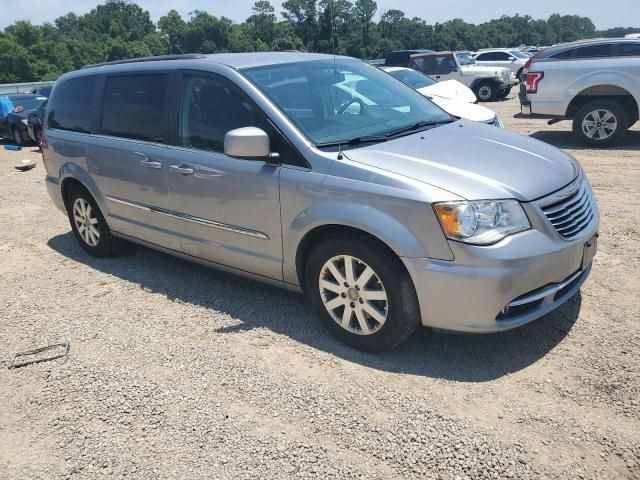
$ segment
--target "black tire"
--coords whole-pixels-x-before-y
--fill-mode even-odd
[[[498,91],[497,95],[496,95],[498,99],[503,99],[507,97],[511,92],[511,88],[507,88],[509,89],[506,89]]]
[[[24,146],[25,144],[25,140],[20,132],[20,130],[14,126],[13,128],[12,126],[12,135],[14,143],[19,146]]]
[[[494,101],[496,99],[498,91],[497,85],[492,81],[483,81],[478,83],[475,88],[474,91],[478,100],[482,102]]]
[[[349,234],[336,234],[326,238],[322,243],[314,247],[307,258],[305,273],[305,292],[309,302],[324,326],[330,334],[340,341],[357,349],[367,351],[380,351],[396,347],[413,333],[420,322],[420,314],[418,302],[414,287],[410,277],[401,261],[385,247],[365,235]],[[372,328],[372,333],[366,334],[354,333],[342,327],[329,313],[323,302],[323,295],[320,291],[320,276],[327,261],[348,254],[372,268],[386,294],[386,319],[377,330]],[[354,325],[359,325],[354,313],[353,319]],[[344,313],[345,306],[340,314],[340,306],[337,311],[340,316]],[[376,323],[367,314],[368,321]],[[355,299],[351,306],[357,305]]]
[[[614,100],[601,99],[590,101],[579,109],[574,117],[572,126],[574,134],[582,143],[592,146],[599,147],[606,147],[615,144],[625,133],[628,128],[630,122],[628,114],[624,107]],[[587,122],[593,122],[596,130],[590,137],[588,132],[589,125],[582,125]],[[607,121],[595,122],[599,119],[602,120],[607,119]],[[602,128],[597,128],[599,124]]]
[[[73,233],[83,249],[93,256],[100,257],[106,257],[114,253],[121,248],[123,241],[113,236],[97,203],[91,194],[84,187],[74,187],[67,197],[66,201],[66,205],[68,216]],[[74,207],[78,201],[86,202],[91,208],[92,216],[98,221],[92,226],[98,231],[99,235],[96,244],[89,243],[93,240],[93,234],[89,239],[85,239],[85,234],[81,231],[77,221],[74,217]],[[83,225],[87,225],[86,221]]]

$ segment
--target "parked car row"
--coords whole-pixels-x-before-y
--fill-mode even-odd
[[[529,59],[525,65],[526,83],[520,86],[519,96],[523,114],[540,118],[549,118],[549,124],[571,119],[574,134],[583,143],[591,146],[604,147],[615,144],[639,118],[640,94],[640,39],[627,38],[623,39],[601,39],[581,41],[553,46],[539,52]]]
[[[476,97],[472,90],[456,80],[447,80],[439,82],[424,74],[413,69],[402,67],[382,67],[383,70],[415,89],[452,115],[458,118],[462,118],[504,128],[502,121],[495,112],[483,106],[475,104]]]
[[[421,72],[438,81],[456,80],[470,88],[475,94],[478,101],[491,101],[506,97],[517,83],[516,72],[511,72],[512,64],[508,68],[504,66],[486,66],[476,61],[471,52],[461,51],[452,52],[448,51],[440,52],[435,52],[427,50],[405,50],[387,53],[384,66],[389,67],[407,67]]]

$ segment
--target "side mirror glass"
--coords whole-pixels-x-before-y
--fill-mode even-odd
[[[230,157],[242,159],[255,159],[268,160],[271,155],[270,139],[265,131],[255,127],[245,127],[232,130],[226,133],[224,141],[224,153]]]

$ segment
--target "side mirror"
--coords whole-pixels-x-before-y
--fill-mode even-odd
[[[515,62],[516,60],[516,58],[514,57],[509,57],[509,59],[511,62]]]
[[[244,127],[232,130],[226,133],[224,141],[224,153],[231,157],[241,159],[258,159],[268,161],[278,154],[271,154],[270,140],[266,132],[256,127]]]

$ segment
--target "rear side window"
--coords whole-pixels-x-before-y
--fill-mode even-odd
[[[622,43],[618,45],[619,50],[618,55],[623,56],[640,56],[640,43]]]
[[[590,45],[576,48],[555,54],[550,58],[559,59],[583,59],[609,57],[612,56],[612,48],[613,44],[607,43],[609,44],[602,44]]]
[[[575,58],[589,58],[606,57],[611,56],[612,52],[612,44],[600,44],[596,45],[593,45],[582,47],[576,49]]]
[[[168,109],[166,105],[166,95],[168,83],[168,74],[143,74],[107,77],[103,103],[101,125],[103,134],[161,143],[167,143],[168,135]]]
[[[49,128],[86,133],[90,133],[91,129],[92,101],[96,77],[94,76],[84,76],[70,79],[56,86],[54,95],[49,102],[49,106],[47,122]]]

